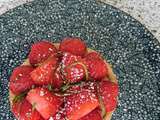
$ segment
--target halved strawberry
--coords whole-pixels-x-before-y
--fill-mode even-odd
[[[63,56],[61,61],[62,67],[63,68],[75,62],[80,61],[82,60],[81,56],[77,56],[67,52],[65,52],[64,51]]]
[[[23,101],[19,101],[15,103],[13,103],[12,108],[12,110],[15,116],[18,120],[44,120],[38,112],[34,109],[33,110],[33,106],[25,99],[21,100]]]
[[[77,37],[68,37],[64,38],[60,44],[60,51],[65,52],[69,52],[75,55],[82,56],[84,56],[85,55],[87,50],[86,45],[82,40],[83,39],[81,39]]]
[[[96,59],[91,59],[87,60],[86,58],[86,62],[87,64],[90,77],[96,80],[100,80],[105,77],[107,77],[105,76],[109,73],[108,72],[106,64],[103,59],[98,59],[100,58]]]
[[[23,76],[27,75],[35,69],[31,66],[25,65],[22,66],[19,66],[15,68],[14,69],[11,75],[10,80],[10,81],[14,81],[18,80]]]
[[[17,95],[18,94],[19,94],[31,88],[34,84],[34,83],[30,75],[30,71],[31,73],[34,69],[30,66],[20,66],[14,69],[12,74],[10,78],[10,80],[9,87],[12,92]]]
[[[66,102],[64,107],[66,111],[66,117],[70,120],[77,120],[86,115],[96,108],[99,104],[97,97],[92,91],[93,90],[85,89],[81,89],[79,92],[79,93],[71,95],[66,97]]]
[[[90,112],[90,113],[83,117],[78,120],[102,120],[101,115],[101,110],[98,108],[96,108],[96,109]]]
[[[88,73],[87,68],[83,63],[79,62],[71,64],[70,65],[65,67],[63,73],[64,76],[67,81],[67,82],[71,83],[78,82],[82,80],[87,78],[88,80]]]
[[[47,90],[48,89],[42,88],[36,88],[31,90],[30,90],[26,98],[35,108],[42,116],[44,119],[48,119],[52,116],[55,115],[59,108],[62,103],[62,102],[61,98],[56,96]]]
[[[116,108],[117,104],[118,89],[118,84],[108,81],[103,80],[104,81],[101,81],[99,85],[100,91],[99,89],[100,94],[102,97],[102,99],[106,109],[106,112],[108,112],[112,111]]]
[[[38,42],[32,45],[31,50],[28,57],[29,57],[29,60],[32,65],[36,65],[43,62],[49,58],[50,56],[54,55],[57,51],[55,46],[51,43],[47,41],[41,41],[39,42]]]
[[[31,73],[31,77],[36,84],[40,85],[44,85],[51,84],[52,82],[54,73],[57,66],[57,58],[52,56],[53,57],[51,57],[44,62],[44,63],[39,66],[33,71]]]

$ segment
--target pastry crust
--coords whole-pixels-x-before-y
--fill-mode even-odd
[[[115,83],[118,84],[118,82],[116,76],[113,72],[110,64],[108,63],[106,62],[108,61],[105,61],[107,65],[108,69],[108,74],[109,72],[108,76],[110,81]],[[12,102],[14,97],[16,96],[9,90],[9,96],[10,106],[12,106]],[[114,111],[110,112],[107,112],[106,116],[106,120],[111,120],[112,115]],[[30,59],[26,59],[26,61],[25,59],[22,65],[30,65],[29,60]],[[95,50],[88,48],[87,47],[87,51],[90,52],[94,52]],[[59,47],[59,43],[54,43],[54,44],[58,50]]]

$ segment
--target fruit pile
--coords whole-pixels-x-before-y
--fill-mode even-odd
[[[79,38],[72,37],[64,38],[60,44],[55,44],[45,41],[41,41],[36,43],[32,45],[31,50],[28,56],[29,64],[25,64],[17,67],[13,70],[10,80],[9,87],[10,91],[14,96],[11,102],[11,109],[15,116],[19,120],[105,120],[107,112],[112,112],[116,108],[117,102],[118,91],[118,87],[117,83],[111,82],[109,75],[108,65],[105,60],[101,57],[99,53],[91,51],[87,48],[85,43]]]

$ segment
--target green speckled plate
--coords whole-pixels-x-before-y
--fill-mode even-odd
[[[89,47],[93,48],[101,52],[105,57],[113,66],[114,71],[118,78],[120,88],[119,101],[118,107],[113,115],[112,120],[159,120],[160,116],[160,81],[160,45],[154,37],[144,26],[127,14],[111,6],[91,0],[37,0],[20,6],[0,16],[0,77],[1,81],[0,88],[0,120],[13,120],[14,118],[10,110],[8,98],[8,83],[9,77],[13,68],[22,63],[23,59],[25,59],[29,51],[30,45],[36,41],[43,39],[47,39],[53,42],[59,42],[64,36],[78,36],[85,40]]]

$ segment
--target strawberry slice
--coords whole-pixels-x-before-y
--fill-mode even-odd
[[[36,84],[40,85],[44,85],[51,84],[52,82],[54,73],[57,66],[57,58],[52,56],[53,57],[51,57],[47,60],[41,65],[37,67],[34,71],[31,72],[31,77]]]
[[[105,60],[99,59],[91,59],[87,60],[86,58],[86,62],[87,64],[90,77],[96,80],[100,80],[105,77],[106,77],[106,76],[108,73],[107,67],[104,61]]]
[[[74,63],[68,66],[64,69],[63,75],[64,75],[66,80],[70,83],[78,82],[82,80],[87,78],[88,80],[88,73],[87,68],[83,63],[79,62],[75,63]]]
[[[100,91],[99,89],[100,94],[102,97],[102,99],[106,109],[106,112],[108,112],[112,111],[116,108],[117,104],[118,89],[118,84],[108,81],[104,81],[103,79],[102,83],[101,81],[99,85]]]
[[[27,75],[34,70],[34,68],[30,66],[26,65],[22,65],[24,66],[19,66],[15,68],[14,69],[10,78],[10,81],[14,81],[18,80],[23,76]]]
[[[99,105],[97,97],[92,91],[93,90],[85,89],[81,89],[81,91],[79,91],[79,93],[71,95],[66,97],[66,102],[64,107],[66,111],[66,117],[70,120],[77,120],[86,115],[96,108]]]
[[[33,105],[34,105],[35,109],[41,114],[44,119],[49,119],[50,117],[55,115],[59,108],[62,103],[62,102],[61,98],[56,96],[47,90],[48,89],[42,88],[36,88],[31,90],[30,90],[26,98],[27,98],[28,101]]]
[[[10,78],[10,80],[9,87],[12,92],[17,95],[31,88],[34,84],[34,83],[30,75],[30,71],[31,73],[34,69],[30,66],[20,66],[14,69],[12,74]]]
[[[21,100],[23,101],[19,101],[13,104],[12,106],[12,110],[15,116],[18,120],[44,120],[38,112],[34,109],[33,108],[31,104],[25,99]]]
[[[85,55],[87,50],[86,45],[80,38],[76,37],[67,37],[65,38],[64,38],[60,44],[60,51],[64,52],[68,52],[78,56],[84,56]]]
[[[97,108],[85,116],[79,119],[80,120],[102,120],[101,115],[101,110],[98,108]]]
[[[31,64],[32,65],[36,65],[43,62],[48,59],[48,58],[56,53],[57,53],[56,47],[51,43],[47,41],[42,41],[38,42],[32,45],[31,50],[28,57]]]
[[[80,61],[82,60],[81,56],[77,56],[67,52],[65,52],[64,54],[63,52],[62,62],[61,60],[62,66],[63,68],[75,62]]]

